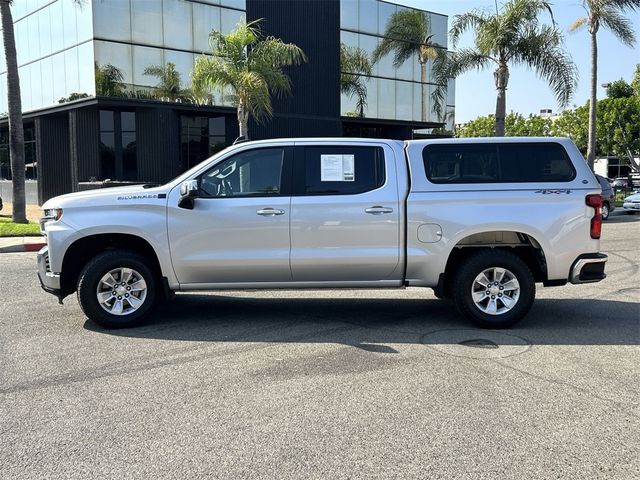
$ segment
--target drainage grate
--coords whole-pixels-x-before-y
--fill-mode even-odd
[[[490,340],[486,339],[469,339],[471,340],[466,340],[459,342],[459,345],[476,348],[489,349],[497,349],[500,347],[496,343]]]

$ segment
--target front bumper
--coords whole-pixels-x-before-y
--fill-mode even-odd
[[[604,273],[605,265],[608,259],[608,255],[601,253],[595,253],[591,254],[584,254],[579,256],[572,265],[569,278],[571,283],[575,284],[590,283],[598,282],[606,278],[606,274]]]
[[[60,274],[51,272],[49,265],[49,261],[48,246],[44,246],[37,254],[37,262],[38,276],[43,290],[56,296],[61,300]]]
[[[630,211],[640,211],[640,203],[629,202],[625,202],[624,204],[623,202],[623,209]]]

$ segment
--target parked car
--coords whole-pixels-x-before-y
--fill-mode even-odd
[[[335,138],[279,139],[241,143],[226,149],[161,187],[137,186],[79,192],[47,200],[41,225],[49,244],[38,253],[38,274],[44,289],[62,299],[75,291],[85,315],[106,328],[136,325],[148,316],[158,301],[176,291],[236,289],[378,288],[431,287],[438,297],[452,299],[462,314],[481,327],[500,328],[511,326],[525,316],[534,301],[537,282],[547,286],[596,282],[605,278],[606,255],[599,253],[601,229],[601,187],[571,139],[561,138],[510,138],[448,139],[409,141]]]
[[[615,177],[611,183],[611,186],[615,189],[623,189],[628,187],[629,181],[627,177]]]
[[[602,189],[601,197],[602,195],[602,219],[606,221],[609,217],[609,214],[615,210],[615,193],[608,179],[602,176],[595,174],[596,177]]]
[[[640,191],[627,197],[623,201],[623,208],[627,214],[634,214],[640,212]]]

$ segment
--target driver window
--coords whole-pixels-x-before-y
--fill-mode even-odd
[[[279,195],[281,190],[282,169],[284,154],[284,148],[267,148],[239,153],[213,167],[201,176],[199,188],[201,197],[261,196]]]

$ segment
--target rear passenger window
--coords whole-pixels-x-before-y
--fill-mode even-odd
[[[560,144],[550,142],[546,143],[457,144],[428,145],[423,150],[423,160],[427,178],[434,183],[455,183],[459,184],[476,183],[520,183],[529,182],[536,183],[569,181],[575,179],[575,170],[565,150]]]
[[[363,193],[380,187],[385,183],[384,152],[381,147],[323,147],[304,147],[304,176],[305,180],[304,193],[311,195],[331,195]]]

